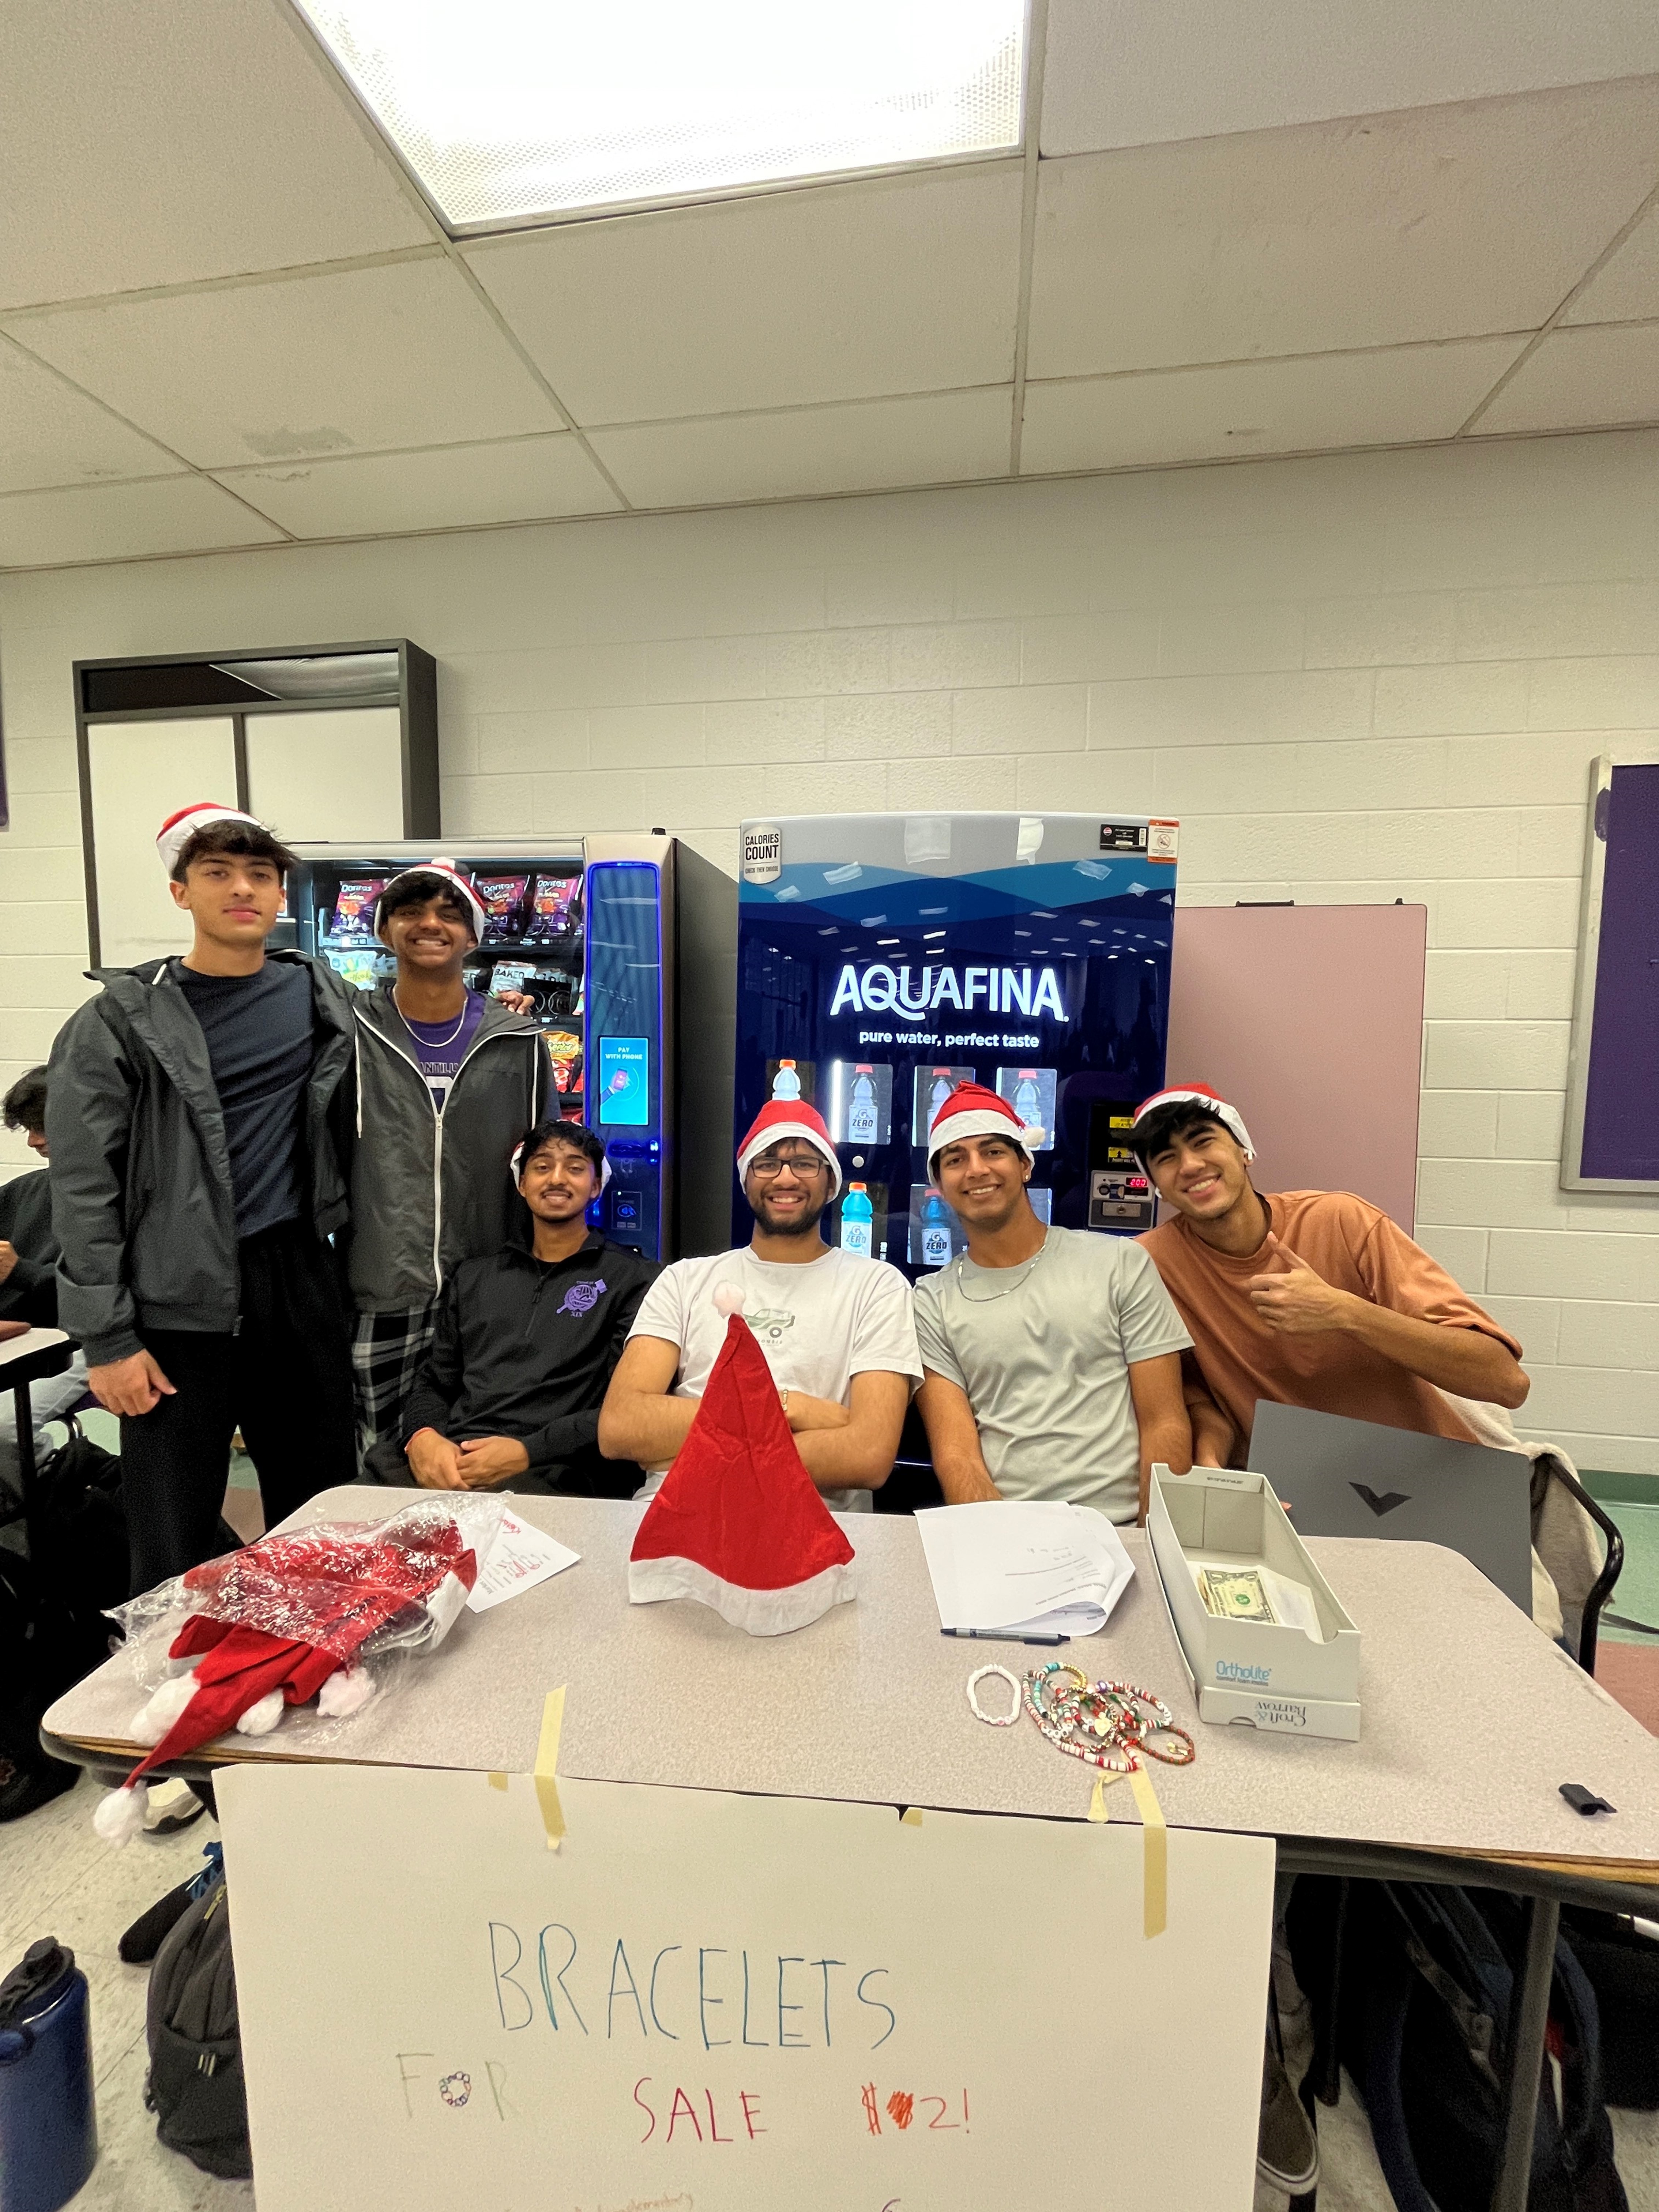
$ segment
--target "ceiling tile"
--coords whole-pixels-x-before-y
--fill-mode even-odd
[[[656,214],[572,224],[470,248],[468,259],[574,418],[584,425],[764,408],[1000,382],[1012,376],[1022,173],[1015,161],[743,198]]]
[[[1150,465],[1414,441],[1451,437],[1516,357],[1523,341],[1491,338],[1443,345],[1173,370],[1139,375],[1027,386],[1021,470],[1026,474]]]
[[[1659,323],[1557,331],[1546,337],[1475,426],[1481,434],[1659,422]]]
[[[1012,386],[871,401],[771,415],[752,415],[604,430],[592,434],[592,444],[630,501],[647,507],[718,503],[933,484],[1006,475],[1009,457]]]
[[[1659,210],[1649,213],[1576,300],[1563,319],[1569,325],[1613,322],[1659,317]]]
[[[556,410],[459,271],[441,256],[385,266],[46,313],[10,323],[13,336],[199,465],[211,469],[331,453],[481,440],[562,428]]]
[[[1030,321],[1030,374],[1045,378],[1539,328],[1651,189],[1659,157],[1659,79],[1503,100],[1042,163]]]
[[[1352,0],[1049,0],[1042,132],[1044,155],[1182,140],[1659,72],[1659,12],[1650,0],[1597,0],[1595,6],[1565,7],[1550,0],[1390,0],[1386,8]]]
[[[280,542],[283,534],[214,483],[198,477],[189,476],[150,482],[21,492],[0,495],[0,567],[14,568],[121,560],[154,555],[213,550]]]
[[[0,338],[0,492],[185,472],[185,464],[134,430],[6,340]]]
[[[574,436],[561,433],[500,443],[281,465],[222,473],[221,482],[300,538],[319,538],[382,534],[617,511],[622,505]]]
[[[420,244],[434,235],[385,152],[377,145],[286,8],[259,0],[8,0],[0,15],[0,82],[5,88],[5,125],[0,131],[0,305],[21,305],[289,266]]]

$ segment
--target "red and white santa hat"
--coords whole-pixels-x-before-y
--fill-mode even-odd
[[[1000,1135],[1016,1145],[1033,1164],[1048,1133],[1039,1127],[1023,1122],[1012,1105],[995,1091],[975,1082],[960,1083],[941,1104],[932,1122],[928,1139],[928,1170],[930,1179],[936,1181],[935,1161],[947,1146],[973,1136]]]
[[[236,822],[263,830],[265,826],[250,814],[216,801],[196,802],[169,815],[161,826],[155,840],[157,852],[167,877],[171,879],[180,852],[191,836],[199,830],[218,822]]]
[[[1236,1139],[1247,1161],[1256,1156],[1244,1121],[1237,1109],[1224,1100],[1212,1088],[1200,1083],[1165,1089],[1143,1100],[1137,1109],[1129,1139],[1130,1146],[1145,1166],[1145,1157],[1136,1138],[1143,1121],[1156,1109],[1177,1103],[1191,1103],[1212,1115]]]
[[[826,1508],[796,1449],[768,1362],[747,1323],[734,1310],[690,1431],[639,1526],[630,1554],[628,1591],[634,1604],[688,1597],[711,1607],[729,1624],[754,1635],[776,1635],[801,1628],[856,1595],[854,1550]]]
[[[743,1139],[736,1157],[739,1180],[745,1179],[754,1158],[785,1138],[796,1137],[811,1145],[827,1161],[830,1173],[830,1197],[832,1200],[841,1191],[842,1176],[835,1147],[823,1119],[808,1102],[799,1098],[790,1100],[771,1099],[761,1109]]]
[[[460,872],[453,859],[434,857],[402,870],[386,881],[376,902],[374,921],[374,933],[379,934],[381,910],[386,896],[398,885],[413,877],[436,877],[465,903],[471,915],[475,941],[483,943],[486,921],[484,908],[470,879]]]

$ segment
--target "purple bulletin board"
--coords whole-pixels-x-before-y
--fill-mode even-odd
[[[1567,1188],[1659,1194],[1659,757],[1621,754],[1601,757],[1593,767],[1561,1184]]]

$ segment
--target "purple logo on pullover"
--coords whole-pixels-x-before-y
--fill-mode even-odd
[[[573,1314],[580,1316],[592,1311],[607,1288],[603,1278],[593,1281],[576,1283],[568,1289],[562,1304],[556,1310],[556,1315]]]

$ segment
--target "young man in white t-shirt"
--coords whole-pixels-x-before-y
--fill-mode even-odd
[[[1184,1472],[1191,1463],[1191,1434],[1182,1395],[1181,1355],[1192,1341],[1146,1253],[1127,1239],[1046,1225],[1031,1207],[1026,1189],[1042,1132],[1024,1127],[1011,1105],[987,1087],[964,1083],[943,1103],[929,1130],[929,1175],[966,1230],[967,1254],[917,1284],[915,1316],[926,1376],[919,1400],[944,1498],[951,1504],[1000,1498],[1062,1500],[1097,1509],[1118,1523],[1144,1516],[1151,1466],[1157,1461]]]
[[[604,1455],[634,1460],[648,1471],[641,1497],[655,1491],[690,1430],[728,1324],[713,1298],[718,1285],[733,1285],[744,1292],[743,1313],[768,1359],[801,1458],[832,1511],[864,1510],[892,1468],[908,1401],[921,1375],[908,1284],[894,1267],[824,1244],[818,1224],[842,1185],[839,1163],[823,1120],[806,1101],[769,1101],[744,1137],[737,1165],[756,1224],[750,1245],[723,1255],[675,1261],[658,1276],[640,1308],[599,1416],[599,1444]]]

